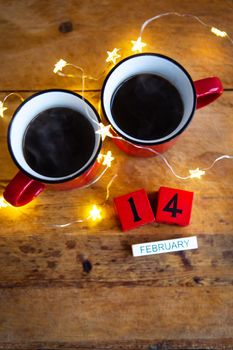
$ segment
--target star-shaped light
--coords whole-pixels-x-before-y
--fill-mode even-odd
[[[132,40],[131,39],[131,44],[132,42],[133,46],[131,50],[134,52],[142,52],[142,48],[146,46],[147,46],[147,44],[143,42],[142,43],[141,37],[140,35],[136,41]]]
[[[53,71],[55,74],[60,71],[62,71],[62,70],[67,64],[67,62],[65,60],[61,59],[55,64]]]
[[[4,107],[3,103],[4,102],[0,101],[0,117],[3,118],[4,116],[4,111],[7,110],[7,107]]]
[[[201,176],[202,176],[206,173],[205,172],[204,170],[201,170],[198,168],[194,170],[189,170],[190,176],[190,178],[199,178],[200,180]]]
[[[91,211],[90,209],[89,218],[92,219],[94,221],[98,220],[97,219],[101,220],[102,218],[101,214],[101,210],[95,205],[93,205]]]
[[[108,166],[106,167],[111,167],[111,162],[116,158],[112,157],[112,155],[111,151],[108,151],[106,155],[103,155],[104,160],[103,160],[102,164]]]
[[[108,166],[106,167],[111,167],[111,162],[116,158],[112,157],[112,155],[111,151],[108,151],[107,154],[104,154],[100,153],[97,159],[97,160],[100,164],[102,161],[102,164]]]
[[[100,134],[102,138],[103,142],[107,136],[110,137],[112,137],[113,136],[110,131],[111,125],[109,125],[105,126],[103,123],[99,123],[99,129],[94,133],[99,134]]]
[[[1,208],[5,208],[9,206],[10,206],[3,197],[0,197],[0,210]]]
[[[121,49],[115,48],[111,51],[107,51],[108,58],[107,56],[106,62],[111,62],[115,65],[116,64],[116,60],[122,56],[118,54],[118,51]]]
[[[215,34],[217,36],[222,37],[226,37],[227,35],[228,34],[224,31],[222,31],[214,27],[212,27],[211,30],[211,32]]]

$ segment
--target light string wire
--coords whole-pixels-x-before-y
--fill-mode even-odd
[[[143,23],[140,29],[140,35],[137,41],[130,41],[134,45],[131,51],[137,51],[141,52],[143,47],[147,45],[141,41],[144,31],[149,24],[154,21],[160,18],[167,16],[173,15],[181,17],[189,17],[194,19],[204,26],[210,29],[212,33],[218,36],[223,37],[227,37],[233,45],[233,41],[229,35],[224,31],[222,31],[206,23],[199,17],[191,14],[184,14],[176,12],[167,12],[155,16],[148,19]],[[197,168],[193,170],[189,170],[190,175],[186,176],[181,176],[177,174],[165,156],[151,148],[137,145],[131,143],[135,147],[141,149],[145,149],[158,156],[163,160],[166,165],[170,170],[175,177],[183,180],[187,180],[193,178],[199,178],[204,175],[206,171],[210,170],[218,161],[225,159],[232,159],[233,156],[229,155],[223,155],[217,158],[213,161],[209,167],[202,169]],[[124,140],[122,137],[116,136],[114,131],[110,125],[103,126],[105,125],[101,122],[99,125],[99,131],[96,132],[101,134],[103,140],[107,137],[122,140],[129,143],[131,142]],[[122,56],[117,52],[121,49],[114,48],[113,51],[107,51],[108,56],[106,62],[110,63],[111,62],[115,65],[118,58]],[[74,67],[77,67],[72,64],[68,64]]]
[[[138,40],[139,41],[139,51],[143,46],[147,45],[141,41],[143,33],[148,25],[152,22],[160,18],[167,16],[173,15],[181,17],[189,17],[194,19],[198,21],[202,25],[210,29],[212,33],[218,36],[223,37],[227,37],[229,41],[233,44],[233,40],[225,31],[221,31],[215,27],[212,26],[206,23],[201,19],[197,16],[190,14],[184,14],[176,12],[167,12],[155,16],[148,19],[143,23],[140,29],[140,32]],[[233,159],[233,155],[223,155],[217,158],[213,161],[209,167],[201,169],[198,168],[194,170],[189,170],[190,174],[189,176],[181,176],[176,173],[171,165],[167,159],[164,155],[148,147],[141,147],[134,144],[132,145],[137,148],[146,149],[151,152],[155,154],[161,158],[170,170],[174,176],[178,178],[183,180],[187,180],[195,177],[199,178],[206,173],[205,172],[213,168],[216,163],[221,160],[226,159]],[[140,46],[140,44],[145,44],[143,45]],[[135,41],[131,43],[136,43]]]
[[[100,128],[103,128],[103,124],[94,119],[90,114],[88,107],[89,107],[86,102],[85,99],[85,79],[90,79],[97,80],[100,78],[94,78],[91,76],[85,75],[85,72],[83,68],[77,65],[65,62],[65,66],[69,65],[81,72],[81,76],[82,88],[81,96],[84,109],[88,118],[95,124],[98,126],[98,130],[94,133],[99,134],[97,133],[101,134],[100,130],[103,130]],[[106,165],[105,168],[98,177],[86,185],[81,188],[85,188],[89,187],[99,181],[106,172],[111,165],[111,161],[115,159],[112,156],[111,151],[108,151],[106,155],[100,154],[97,161],[101,162],[101,159],[104,158],[103,162],[101,164]]]
[[[62,61],[64,62],[64,66],[62,67],[69,66],[70,66],[81,71],[82,71],[83,78],[85,79],[98,81],[99,80],[104,76],[104,72],[100,75],[98,77],[94,77],[89,75],[85,75],[85,73],[82,67],[76,65],[72,63],[69,63],[63,60]],[[79,77],[80,77],[79,75],[67,73],[64,73],[60,70],[54,73],[56,73],[61,76],[66,77],[74,78]]]
[[[104,140],[106,136],[113,138],[124,140],[126,142],[130,143],[122,138],[114,135],[109,131],[112,130],[111,125],[104,126],[104,123],[99,123],[91,117],[87,108],[84,97],[85,83],[85,79],[94,80],[98,81],[102,77],[104,73],[96,78],[85,74],[83,68],[71,63],[68,63],[62,59],[54,66],[54,73],[66,77],[78,77],[74,74],[66,74],[61,71],[66,66],[70,66],[81,71],[82,73],[82,97],[85,107],[86,112],[88,116],[94,123],[98,124],[99,128],[96,132],[100,134]],[[224,31],[222,31],[206,23],[197,16],[190,14],[184,14],[176,12],[167,12],[155,16],[148,19],[143,23],[140,29],[140,36],[137,41],[140,41],[139,45],[136,50],[131,50],[141,52],[143,47],[147,45],[141,42],[141,38],[147,26],[152,22],[158,19],[166,16],[173,15],[181,17],[188,17],[192,18],[196,20],[202,25],[209,28],[213,34],[222,37],[227,37],[233,45],[233,39]],[[190,174],[189,176],[181,176],[176,173],[171,165],[165,156],[151,148],[132,144],[134,147],[139,148],[144,150],[146,149],[161,158],[170,170],[174,176],[180,179],[185,180],[190,179],[196,177],[200,178],[207,171],[213,168],[215,164],[221,160],[226,159],[232,159],[233,156],[229,155],[223,155],[217,158],[213,161],[209,167],[201,169],[189,170]],[[107,51],[108,56],[106,60],[108,64],[112,63],[115,65],[118,58],[122,56],[117,52],[122,49],[115,48],[113,51]],[[6,101],[11,95],[15,95],[19,97],[23,101],[23,97],[19,94],[14,92],[7,95],[2,102],[0,100],[0,116],[3,117],[3,113],[7,108],[3,106]],[[90,183],[86,187],[90,186],[97,182],[104,174],[109,166],[106,167],[99,176]],[[113,179],[114,181],[115,177],[109,182],[111,186]],[[109,197],[109,189],[107,185],[107,192]],[[74,222],[83,222],[83,220],[77,220]],[[132,43],[136,43],[136,41],[131,41]]]
[[[202,169],[196,168],[198,169],[193,170],[189,170],[190,174],[189,176],[181,176],[176,173],[174,169],[169,162],[165,156],[159,152],[149,147],[147,147],[136,145],[128,141],[124,140],[126,142],[136,148],[143,150],[147,150],[153,154],[157,155],[158,157],[162,159],[172,173],[175,177],[182,180],[186,180],[198,177],[199,179],[203,174],[204,176],[205,172],[213,168],[215,164],[221,160],[226,159],[233,159],[233,156],[229,155],[224,155],[220,156],[213,161],[210,166]]]
[[[81,80],[82,88],[81,97],[84,109],[88,118],[99,127],[95,134],[97,134],[99,129],[100,131],[102,126],[103,128],[103,124],[98,122],[91,116],[84,96],[85,92],[85,79],[99,80],[101,76],[97,78],[90,76],[86,75],[83,68],[74,64],[68,63],[63,60],[58,61],[59,69],[56,73],[63,76],[68,76],[59,70],[68,65],[72,67],[81,72]],[[111,151],[108,151],[107,154],[100,153],[97,159],[98,162],[101,163],[105,166],[101,173],[90,182],[82,187],[82,189],[92,186],[100,180],[111,166],[111,162],[115,159],[112,155]],[[56,227],[66,227],[72,224],[80,222],[80,223],[91,219],[95,220],[95,218],[100,218],[100,213],[98,208],[94,204],[92,210],[87,218],[83,219],[79,219],[66,224],[58,225],[50,225]],[[0,115],[4,118],[3,113],[7,108],[3,106],[6,101],[10,96],[15,95],[19,97],[22,102],[24,99],[20,94],[13,92],[4,97],[3,102],[0,101]],[[5,208],[11,205],[5,201],[4,197],[0,197],[0,209]],[[117,175],[112,178],[107,186],[107,193],[105,203],[108,199],[109,195],[109,189],[113,181]],[[69,77],[80,77],[80,75],[68,74]],[[1,187],[6,188],[1,182]]]
[[[0,117],[3,118],[4,118],[4,112],[9,108],[5,107],[6,100],[7,101],[10,97],[14,96],[18,97],[23,103],[24,99],[20,94],[15,92],[12,92],[10,93],[4,97],[3,101],[0,101]]]
[[[11,96],[15,96],[19,97],[22,102],[24,101],[24,99],[20,94],[15,92],[12,92],[10,93],[4,97],[3,101],[3,105],[5,103],[7,99]]]
[[[227,37],[229,41],[233,44],[233,39],[224,31],[222,31],[204,22],[200,17],[190,14],[184,14],[176,12],[167,12],[155,16],[148,19],[142,24],[140,31],[139,37],[143,38],[142,37],[144,31],[147,26],[147,25],[156,20],[163,17],[173,15],[181,17],[188,17],[192,18],[196,20],[201,24],[206,27],[210,29],[212,33],[218,36],[225,37]]]
[[[90,115],[87,104],[85,100],[85,95],[84,97],[85,91],[85,79],[92,80],[99,80],[99,78],[95,78],[91,76],[85,75],[84,69],[81,67],[77,65],[71,63],[67,63],[67,62],[61,59],[57,64],[58,66],[60,61],[62,61],[62,64],[60,69],[62,69],[66,66],[70,66],[81,72],[81,96],[83,104],[84,109],[88,118],[97,125],[99,126],[99,122],[97,121]],[[56,66],[55,64],[54,72],[59,75],[62,76],[73,77],[71,78],[76,77],[80,78],[80,75],[68,74],[63,73],[61,70],[56,71]]]
[[[101,218],[101,215],[99,210],[95,204],[92,208],[92,211],[91,211],[89,216],[88,216],[84,219],[79,219],[75,220],[62,224],[53,224],[49,226],[57,228],[62,228],[70,226],[74,224],[81,223],[85,222],[92,219],[93,221],[93,212],[92,214],[93,209],[94,211],[97,216],[97,217]],[[112,185],[112,184],[118,175],[119,174],[114,174],[112,178],[110,180],[106,187],[106,195],[103,203],[98,204],[102,206],[106,204],[109,198],[110,194],[110,188]],[[84,188],[83,186],[82,188]]]
[[[106,136],[108,136],[112,138],[116,138],[118,139],[119,137],[113,135],[110,131],[111,125],[109,125],[105,126],[102,122],[98,122],[94,119],[92,117],[89,112],[87,105],[85,101],[85,79],[98,81],[102,76],[102,75],[96,78],[89,75],[85,75],[85,72],[83,68],[77,65],[70,63],[69,63],[62,59],[60,59],[55,65],[53,72],[61,76],[72,77],[76,77],[80,78],[80,75],[68,74],[62,72],[62,69],[67,66],[70,66],[81,72],[81,81],[82,85],[81,90],[81,95],[83,103],[84,108],[89,119],[95,123],[98,127],[98,129],[96,133],[101,135],[102,137],[103,142]],[[98,112],[100,116],[100,103],[98,103]]]

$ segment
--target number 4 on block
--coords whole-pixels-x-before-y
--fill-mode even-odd
[[[183,190],[164,187],[160,187],[158,194],[158,199],[156,215],[155,221],[157,222],[171,224],[176,224],[182,226],[187,226],[190,222],[192,206],[193,198],[193,192],[185,191]]]
[[[155,221],[154,215],[148,198],[146,193],[144,189],[141,189],[134,192],[118,197],[114,198],[115,207],[121,223],[123,231],[126,231],[140,226],[145,224],[150,223]]]

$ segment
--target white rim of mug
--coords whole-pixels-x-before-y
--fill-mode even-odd
[[[167,56],[161,54],[146,52],[148,53],[141,53],[129,56],[119,62],[110,70],[105,79],[101,91],[101,105],[104,116],[109,123],[117,134],[127,141],[134,144],[144,146],[152,146],[162,144],[170,141],[175,138],[183,132],[187,127],[190,123],[193,117],[196,107],[196,93],[193,81],[190,75],[182,65],[173,59]],[[118,68],[120,66],[126,62],[126,61],[134,59],[142,56],[153,56],[161,58],[166,60],[172,63],[182,70],[182,71],[186,76],[188,78],[193,95],[193,104],[189,116],[183,126],[176,133],[171,136],[170,137],[171,133],[161,139],[155,140],[143,140],[137,139],[125,133],[118,127],[113,124],[106,111],[104,100],[104,96],[106,87],[108,81],[112,75]],[[117,87],[119,87],[119,83]]]
[[[14,154],[11,144],[11,130],[15,119],[18,113],[22,108],[26,104],[36,97],[40,95],[52,92],[60,92],[69,94],[73,95],[81,100],[88,105],[93,112],[96,118],[97,122],[101,122],[100,116],[94,106],[85,98],[79,94],[69,90],[63,89],[49,89],[45,90],[42,90],[32,95],[27,98],[19,105],[15,111],[9,124],[8,131],[7,140],[9,152],[13,161],[19,169],[21,171],[29,177],[35,180],[43,183],[54,184],[62,183],[70,181],[80,176],[93,166],[96,161],[102,147],[102,140],[99,134],[95,133],[96,138],[98,143],[98,147],[96,149],[95,154],[92,155],[91,161],[86,163],[81,169],[70,175],[64,177],[54,178],[45,176],[38,173],[39,176],[32,174],[24,169],[18,161]],[[31,168],[34,173],[37,173],[37,172]]]

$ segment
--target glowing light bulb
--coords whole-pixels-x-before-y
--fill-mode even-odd
[[[142,43],[141,37],[140,35],[136,41],[132,40],[131,42],[133,45],[132,49],[130,49],[134,52],[142,52],[143,47],[147,46],[147,44],[143,42]]]
[[[3,197],[0,197],[0,209],[3,208],[9,207],[10,205],[9,203],[8,205],[8,201],[7,203]]]
[[[99,129],[94,133],[99,134],[100,134],[102,138],[103,142],[107,136],[110,137],[112,137],[113,136],[110,131],[111,125],[109,125],[105,126],[103,123],[99,123]]]
[[[222,31],[214,27],[212,27],[211,30],[211,32],[217,36],[222,37],[226,37],[227,35],[228,34],[224,31]]]
[[[107,154],[104,154],[100,153],[97,159],[98,162],[101,163],[103,164],[101,165],[106,165],[107,167],[111,167],[111,162],[116,158],[112,157],[112,155],[111,151],[108,151]]]
[[[4,111],[7,110],[7,107],[4,107],[4,105],[2,101],[0,101],[0,117],[3,118],[4,118]]]
[[[101,153],[100,153],[97,158],[97,160],[100,164],[101,163],[103,158],[103,154]]]
[[[62,70],[67,64],[67,62],[65,60],[61,59],[54,65],[54,67],[53,71],[56,75],[57,72],[62,71]]]
[[[202,176],[206,173],[205,172],[204,170],[201,170],[198,168],[194,170],[189,170],[190,176],[190,178],[199,178],[200,180],[201,176]]]
[[[117,59],[121,57],[122,56],[118,54],[118,51],[121,49],[115,48],[111,51],[107,51],[108,58],[107,56],[106,62],[112,62],[115,66]]]
[[[108,166],[106,167],[111,167],[111,162],[116,158],[112,157],[112,155],[111,151],[108,151],[106,155],[103,155],[104,160],[103,160],[102,164]]]
[[[94,221],[98,220],[97,219],[101,220],[102,218],[101,214],[101,210],[95,205],[93,205],[91,211],[90,209],[89,218],[92,219]]]

